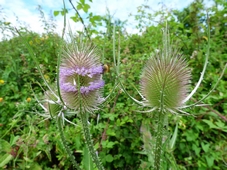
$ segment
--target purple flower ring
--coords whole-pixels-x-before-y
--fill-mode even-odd
[[[74,109],[81,109],[84,111],[92,111],[97,108],[97,107],[103,100],[102,95],[102,89],[105,83],[102,79],[103,68],[100,59],[99,54],[96,49],[90,44],[75,40],[73,40],[70,44],[66,45],[65,49],[63,52],[60,66],[59,71],[59,78],[60,92],[63,100],[68,107]]]

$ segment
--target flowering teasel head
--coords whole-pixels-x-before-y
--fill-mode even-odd
[[[101,97],[102,90],[101,90],[104,85],[104,81],[102,79],[103,68],[100,62],[100,55],[97,49],[91,43],[87,42],[83,36],[80,36],[75,39],[70,34],[71,42],[66,45],[64,50],[62,56],[59,73],[59,80],[60,90],[61,96],[64,102],[69,108],[74,109],[80,111],[88,111],[90,112],[97,108],[97,107],[103,100],[102,95]]]
[[[177,113],[175,111],[184,104],[184,100],[186,97],[188,91],[190,78],[191,78],[190,70],[187,66],[187,64],[184,59],[182,59],[180,54],[172,49],[169,49],[167,54],[165,50],[158,52],[154,56],[149,59],[143,70],[141,78],[141,92],[146,101],[147,105],[155,109],[162,109],[164,112],[169,111],[173,113]]]

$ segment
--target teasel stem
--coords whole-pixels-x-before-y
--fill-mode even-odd
[[[154,170],[160,170],[161,166],[161,162],[162,148],[163,144],[162,146],[163,133],[163,129],[165,117],[164,108],[164,93],[163,93],[165,86],[165,84],[163,84],[162,91],[159,93],[161,93],[160,100],[160,109],[158,111],[158,123],[157,121],[158,125],[156,135],[156,141],[154,155],[155,153],[154,164]]]
[[[88,149],[91,155],[93,162],[95,163],[98,170],[104,170],[104,168],[101,163],[99,158],[95,151],[92,139],[91,138],[89,126],[88,122],[87,115],[86,113],[80,113],[80,117],[82,125],[83,132],[86,143],[88,147]]]
[[[158,117],[158,127],[156,135],[156,141],[154,155],[155,153],[154,164],[154,170],[159,170],[160,168],[161,162],[162,146],[163,132],[164,118],[165,116],[163,112],[159,112]]]
[[[79,116],[82,124],[82,128],[85,140],[86,143],[89,151],[91,155],[92,159],[96,166],[98,170],[104,170],[104,168],[101,163],[98,156],[95,151],[93,143],[91,137],[88,121],[88,114],[84,111],[83,110],[81,99],[81,97],[82,97],[80,93],[78,93],[80,101],[80,109]],[[80,92],[80,76],[78,76],[77,79],[79,83],[78,84],[78,88]]]
[[[63,122],[61,118],[61,116],[58,116],[56,119],[58,128],[60,133],[60,136],[62,141],[63,147],[64,148],[66,152],[69,157],[69,158],[73,165],[73,167],[77,169],[77,170],[81,170],[81,169],[75,160],[75,159],[71,151],[68,146],[64,135],[63,128]]]

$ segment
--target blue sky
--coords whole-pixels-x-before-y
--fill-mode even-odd
[[[38,5],[41,5],[44,11],[46,18],[48,18],[48,14],[53,13],[53,11],[62,9],[62,0],[10,0],[12,1],[4,0],[0,0],[0,9],[3,8],[4,10],[4,16],[0,15],[0,20],[2,20],[2,17],[5,17],[7,22],[11,22],[12,26],[18,26],[17,16],[19,21],[25,24],[32,30],[41,34],[43,31],[42,23],[40,22],[39,13],[36,9]],[[157,10],[161,8],[160,2],[166,5],[168,9],[182,9],[190,4],[193,0],[150,0],[93,0],[93,2],[88,4],[91,6],[90,11],[97,15],[106,15],[106,8],[108,8],[111,14],[111,15],[122,20],[128,20],[127,32],[132,33],[136,33],[138,30],[135,29],[136,22],[133,17],[129,17],[130,13],[136,15],[137,7],[145,2],[150,6],[151,10]],[[59,16],[55,18],[57,26],[56,32],[61,33],[63,26],[63,17]],[[72,22],[68,19],[70,21],[70,25],[73,29],[80,30],[83,28],[81,23],[76,24]],[[64,0],[66,1],[66,8],[72,8],[68,0]],[[69,10],[71,11],[67,16],[73,16],[75,12],[73,10]],[[76,0],[71,1],[76,5]],[[80,14],[83,15],[83,13]],[[0,37],[1,40],[1,34]]]

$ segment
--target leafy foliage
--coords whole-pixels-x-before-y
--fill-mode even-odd
[[[59,133],[54,122],[50,119],[45,120],[36,113],[43,113],[32,94],[31,86],[37,96],[42,98],[44,91],[40,87],[42,80],[37,70],[35,62],[29,54],[27,49],[22,40],[25,39],[29,43],[35,54],[47,81],[53,83],[56,77],[56,69],[57,57],[62,39],[51,29],[49,24],[45,34],[39,35],[22,27],[18,30],[23,36],[15,36],[8,40],[4,39],[0,43],[0,77],[0,104],[0,167],[4,169],[72,169],[72,165],[65,155],[63,146],[60,141]],[[206,13],[204,5],[200,0],[194,2],[189,6],[181,11],[174,10],[167,14],[160,11],[152,15],[148,12],[145,5],[138,8],[138,15],[134,18],[139,22],[138,26],[141,30],[141,34],[135,34],[129,35],[124,32],[124,22],[119,22],[115,48],[120,50],[121,58],[120,70],[122,81],[130,95],[140,100],[139,96],[134,87],[139,87],[141,71],[148,58],[161,46],[163,21],[168,18],[171,39],[178,42],[177,46],[192,69],[192,79],[191,86],[194,87],[200,76],[207,48],[207,37]],[[106,169],[144,169],[150,167],[151,157],[147,152],[146,148],[153,139],[156,125],[156,116],[151,114],[136,112],[138,108],[121,90],[117,88],[105,107],[90,117],[92,138],[101,160]],[[174,133],[175,125],[179,122],[177,139],[173,154],[180,169],[217,169],[226,169],[227,161],[227,134],[227,95],[226,91],[227,83],[227,74],[224,75],[220,83],[213,93],[205,100],[206,106],[190,108],[186,111],[194,116],[169,115],[169,125],[167,129],[167,136]],[[215,5],[208,9],[211,39],[211,51],[207,70],[204,81],[193,98],[189,103],[196,102],[209,92],[212,86],[217,80],[227,60],[226,22],[227,4],[226,0],[214,0]],[[103,52],[103,61],[109,65],[110,71],[102,75],[106,83],[103,95],[108,95],[114,87],[116,74],[114,70],[113,51],[113,38],[112,33],[114,22],[109,14],[102,17],[89,13],[89,5],[82,0],[77,5],[77,10],[82,10],[89,15],[89,23],[94,26],[96,35],[92,40]],[[69,119],[79,126],[65,125],[64,129],[68,144],[77,162],[81,164],[81,169],[94,169],[81,130],[81,123],[76,116]],[[16,33],[12,26],[7,22],[6,17],[0,21],[0,30],[10,30]],[[108,28],[106,32],[95,30],[102,18]],[[155,26],[145,21],[152,21],[156,16],[160,16],[160,21]],[[65,14],[67,10],[54,11],[54,15]],[[78,14],[71,18],[78,23]],[[92,29],[88,31],[94,32]],[[167,153],[166,157],[170,157]]]

